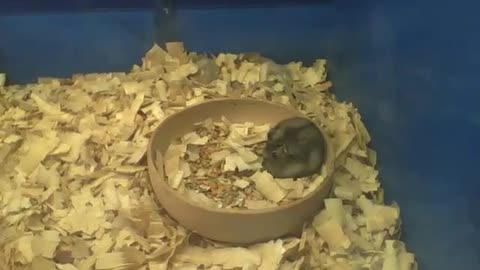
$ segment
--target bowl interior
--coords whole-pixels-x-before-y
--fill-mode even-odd
[[[217,99],[207,101],[190,107],[171,115],[164,120],[153,134],[150,143],[148,151],[148,157],[155,166],[156,174],[157,177],[151,177],[151,182],[155,189],[159,188],[166,189],[174,194],[177,199],[209,211],[240,214],[259,214],[267,212],[276,211],[299,204],[310,197],[315,195],[316,191],[323,189],[330,184],[330,177],[327,177],[323,183],[314,191],[304,197],[288,203],[283,204],[277,207],[261,209],[236,209],[212,208],[197,204],[176,191],[166,182],[163,165],[163,157],[171,141],[193,130],[194,124],[209,118],[215,121],[220,121],[223,115],[232,123],[252,122],[256,124],[261,124],[270,123],[272,126],[284,119],[296,116],[306,117],[303,114],[284,105],[270,102],[250,99]],[[326,143],[326,158],[323,165],[330,169],[333,165],[333,150],[324,132]]]

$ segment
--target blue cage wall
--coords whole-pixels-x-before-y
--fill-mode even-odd
[[[444,270],[459,269],[480,269],[480,180],[477,171],[480,166],[480,109],[477,105],[480,100],[478,73],[480,64],[479,3],[474,1],[332,1],[184,1],[178,7],[177,15],[179,36],[190,50],[214,53],[224,51],[236,52],[257,51],[282,63],[298,59],[310,64],[315,58],[324,57],[329,60],[329,74],[335,85],[335,92],[341,99],[351,101],[359,108],[373,137],[373,146],[378,152],[381,178],[386,190],[387,200],[395,200],[400,204],[404,223],[403,237],[409,249],[416,254],[421,269]],[[22,1],[0,0],[0,71],[7,73],[10,83],[25,83],[33,81],[39,76],[66,76],[80,72],[125,71],[138,62],[155,40],[154,5],[151,1],[104,0],[90,1]]]

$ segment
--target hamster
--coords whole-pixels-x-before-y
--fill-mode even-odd
[[[325,139],[322,133],[314,123],[307,118],[297,117],[282,120],[268,132],[266,146],[263,155],[263,160],[262,164],[265,169],[276,178],[297,178],[309,176],[319,172],[324,162],[326,149],[325,148]]]

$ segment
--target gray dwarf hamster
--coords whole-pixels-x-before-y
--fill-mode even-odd
[[[319,172],[324,162],[325,156],[325,140],[322,133],[314,123],[308,119],[300,117],[295,117],[283,120],[270,129],[267,138],[266,146],[263,155],[263,167],[276,178],[297,178],[309,176]]]

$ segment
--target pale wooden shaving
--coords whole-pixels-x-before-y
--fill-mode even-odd
[[[184,176],[184,172],[182,171],[177,171],[173,176],[168,179],[169,184],[175,189],[178,189],[180,186],[182,182]]]
[[[234,185],[240,188],[240,189],[244,189],[250,185],[250,182],[246,180],[242,179],[238,179],[232,184]]]
[[[383,192],[376,167],[378,162],[376,152],[367,145],[372,139],[359,113],[352,104],[340,101],[330,92],[333,83],[327,79],[327,62],[321,58],[310,67],[298,62],[281,65],[257,55],[221,53],[211,58],[186,51],[182,43],[168,43],[165,50],[155,44],[146,54],[141,64],[127,73],[108,73],[76,74],[67,79],[41,78],[34,84],[5,86],[5,74],[0,74],[0,218],[0,264],[4,269],[61,270],[126,269],[158,270],[203,268],[212,270],[231,269],[256,270],[260,267],[267,269],[364,269],[405,270],[418,269],[414,254],[408,252],[404,244],[394,239],[399,229],[400,209],[395,205],[388,206],[383,203]],[[322,125],[331,137],[335,153],[334,192],[313,222],[305,224],[301,237],[276,240],[249,247],[236,247],[204,240],[201,245],[188,241],[189,232],[173,221],[155,201],[145,168],[145,154],[151,134],[167,116],[198,102],[219,97],[249,97],[281,103],[301,111]],[[211,153],[212,166],[229,157],[233,167],[247,168],[255,163],[253,155],[242,150],[265,139],[269,126],[250,123],[231,123],[225,118],[221,128],[230,128],[229,142],[222,153]],[[194,139],[193,145],[163,159],[170,163],[167,175],[191,174],[179,160],[184,154],[197,161],[202,160],[198,148],[206,139],[202,137]],[[275,182],[281,189],[271,199],[298,197],[300,188],[299,184]],[[257,209],[277,206],[273,201],[246,199],[247,208]],[[187,192],[189,196],[213,207],[222,207],[201,193]],[[256,185],[246,177],[235,186],[242,192]],[[182,179],[178,188],[186,190]],[[197,175],[206,175],[206,171],[199,170]],[[325,180],[318,176],[318,183]]]
[[[280,265],[283,255],[285,251],[282,240],[279,239],[274,241],[270,241],[266,243],[259,244],[250,248],[250,250],[257,252],[261,257],[261,263],[257,269],[259,270],[263,270],[278,269]]]
[[[377,155],[376,151],[373,150],[369,148],[367,150],[368,159],[370,163],[372,166],[376,166],[377,162]]]
[[[4,87],[6,80],[6,74],[4,73],[0,73],[0,87]]]
[[[343,206],[342,201],[343,200],[331,198],[333,199],[325,199],[324,201],[326,210],[331,217],[332,218],[342,227],[345,223],[345,218],[346,214],[344,209]]]
[[[250,156],[246,155],[242,156],[241,154],[237,153],[232,153],[225,157],[225,163],[224,170],[227,171],[232,171],[239,170],[237,171],[253,170],[257,170],[261,168],[261,163],[259,162],[248,163],[244,160],[248,160]]]
[[[80,153],[83,149],[85,143],[89,138],[91,133],[87,132],[86,132],[82,134],[74,132],[66,132],[68,133],[61,134],[60,137],[62,144],[68,145],[69,150],[68,153],[67,152],[65,156],[62,156],[62,160],[66,162],[70,162],[71,163],[76,161],[79,157]]]
[[[350,247],[351,241],[344,232],[341,224],[337,221],[335,217],[330,214],[328,210],[323,210],[325,211],[316,216],[313,222],[313,226],[317,232],[327,243],[330,249],[336,251],[339,249],[346,249]]]
[[[305,258],[303,257],[300,258],[300,259],[293,262],[287,261],[284,262],[280,265],[279,270],[300,270],[304,262]]]
[[[125,269],[130,267],[131,265],[127,260],[125,254],[122,252],[115,252],[111,253],[106,253],[99,256],[97,258],[95,265],[95,269],[103,270],[108,269]]]
[[[312,192],[318,188],[325,180],[326,175],[325,173],[327,172],[323,171],[322,174],[316,176],[312,182],[304,192],[304,195],[306,195]],[[324,166],[323,168],[325,168]]]
[[[212,164],[217,162],[219,161],[228,158],[226,157],[231,155],[231,151],[227,150],[220,150],[222,151],[215,152],[210,154],[211,162]],[[230,165],[226,167],[232,167],[235,165]]]
[[[276,181],[280,187],[288,192],[287,197],[295,199],[303,197],[304,189],[307,183],[304,183],[301,178],[296,180],[290,179],[283,179],[279,180],[276,180]]]
[[[60,270],[78,270],[78,268],[71,264],[56,264],[56,267]]]
[[[271,201],[276,203],[281,201],[288,193],[276,182],[271,174],[267,172],[260,172],[258,171],[249,178],[255,183],[255,188],[266,198]]]
[[[372,232],[389,229],[390,227],[395,226],[398,221],[399,215],[399,210],[395,207],[374,204],[364,196],[362,196],[356,201],[361,210],[365,213],[366,217],[366,229]]]
[[[189,133],[188,133],[183,136],[183,140],[185,144],[198,145],[205,145],[208,141],[208,136],[201,137],[195,132],[191,132]]]
[[[186,196],[191,200],[194,202],[199,203],[202,205],[213,207],[217,208],[218,207],[222,205],[220,205],[206,196],[204,194],[193,191],[187,189],[187,190],[184,191]]]
[[[24,155],[23,153],[17,168],[26,174],[30,174],[46,157],[59,143],[60,141],[54,132],[50,132],[47,136],[43,137],[37,136],[33,134],[27,137],[23,146],[25,150]]]
[[[185,263],[191,263],[195,265],[204,265],[208,266],[215,265],[221,265],[225,269],[231,269],[237,267],[241,267],[245,265],[260,265],[262,261],[262,255],[257,252],[242,248],[237,247],[233,248],[226,248],[208,249],[196,247],[184,247],[175,255],[174,260]]]
[[[253,162],[258,161],[259,157],[252,151],[243,147],[240,145],[239,144],[227,141],[226,144],[229,146],[238,153],[238,154],[245,163],[250,164],[255,163]]]
[[[164,156],[165,173],[168,179],[176,175],[180,167],[180,160],[181,156],[185,153],[186,149],[186,146],[182,145],[170,145],[166,152]]]
[[[60,267],[52,261],[48,259],[38,256],[32,260],[31,267],[32,270],[55,270]]]
[[[382,270],[396,270],[413,269],[417,269],[417,267],[413,254],[406,252],[404,244],[394,240],[386,240],[385,243],[384,259],[383,263]]]

